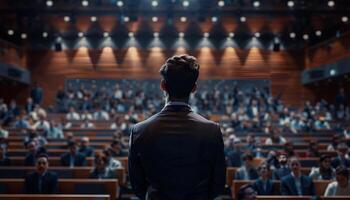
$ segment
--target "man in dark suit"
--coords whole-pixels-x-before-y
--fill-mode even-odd
[[[290,160],[290,167],[292,171],[290,175],[284,176],[281,180],[281,184],[280,188],[281,192],[281,195],[301,196],[308,195],[315,195],[315,189],[314,184],[311,178],[302,174],[301,171],[301,166],[299,161],[296,157],[292,157]]]
[[[199,65],[194,57],[186,55],[175,56],[167,60],[160,70],[162,76],[161,87],[166,96],[166,105],[160,112],[145,121],[135,125],[131,130],[129,158],[129,172],[131,185],[135,193],[140,199],[155,200],[186,200],[184,199],[199,200],[213,199],[217,196],[224,190],[225,180],[225,167],[224,146],[222,136],[219,125],[202,117],[192,111],[188,103],[190,93],[195,91],[197,87],[197,81],[199,73]]]
[[[60,161],[62,166],[68,166],[72,167],[79,166],[83,166],[86,164],[86,160],[85,155],[78,152],[77,150],[77,146],[75,142],[72,141],[68,143],[69,152],[64,153],[61,157]]]
[[[261,164],[258,169],[259,175],[260,176],[253,184],[253,186],[258,195],[275,195],[273,182],[270,177],[270,168],[268,164],[266,163]]]
[[[345,143],[341,143],[337,145],[337,157],[333,158],[333,161],[332,159],[331,164],[333,168],[337,168],[339,166],[346,166],[344,167],[349,168],[350,166],[350,160],[347,156],[348,151],[348,147]]]
[[[275,179],[278,180],[279,180],[285,176],[290,174],[291,172],[291,170],[288,164],[288,157],[286,153],[282,153],[278,156],[279,168],[275,169],[273,174]]]
[[[32,88],[31,93],[31,97],[33,100],[34,104],[40,104],[42,100],[43,96],[43,90],[39,85],[38,83],[35,83],[35,86]]]
[[[52,172],[48,171],[49,164],[48,160],[48,156],[45,154],[40,154],[37,158],[36,167],[36,171],[27,175],[25,178],[24,189],[24,193],[31,194],[52,194],[57,193],[58,183],[57,185],[58,179],[58,178],[56,174]]]

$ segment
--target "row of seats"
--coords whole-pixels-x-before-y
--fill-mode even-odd
[[[109,195],[71,195],[73,194],[66,195],[68,194],[60,195],[47,195],[39,194],[41,195],[29,194],[0,194],[0,200],[34,200],[32,199],[39,200],[110,200],[110,199]]]

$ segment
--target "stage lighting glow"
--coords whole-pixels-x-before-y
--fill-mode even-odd
[[[335,69],[331,69],[330,71],[330,75],[333,76],[334,76],[338,73],[337,72]]]
[[[27,34],[26,33],[22,33],[21,36],[22,39],[26,39],[27,38]]]
[[[64,16],[64,20],[65,22],[69,22],[70,21],[70,17],[68,16]]]
[[[87,7],[89,5],[89,1],[85,0],[82,1],[82,6]]]
[[[157,38],[159,37],[159,33],[158,32],[154,32],[156,33],[153,33],[153,36]]]
[[[341,19],[343,23],[344,22],[345,23],[349,21],[347,20],[349,20],[347,16],[343,16]]]
[[[152,17],[152,21],[155,22],[159,21],[158,20],[158,17]]]
[[[186,22],[187,20],[187,18],[185,17],[181,17],[180,20],[182,22]]]
[[[292,32],[291,34],[290,32],[290,38],[295,38],[296,37],[296,33]]]
[[[218,0],[218,5],[219,7],[223,7],[225,4],[226,3],[222,0],[220,0],[219,2]]]
[[[318,30],[315,32],[316,36],[321,36],[322,35],[322,31],[320,30]]]
[[[12,30],[8,30],[8,35],[10,35],[10,36],[14,35],[14,31]]]
[[[253,4],[254,7],[259,7],[260,6],[260,2],[258,1],[254,1]]]
[[[207,33],[204,33],[204,37],[207,38],[209,37],[209,33],[205,32]]]
[[[182,4],[184,7],[188,7],[189,5],[189,1],[185,0],[185,2],[184,0]]]
[[[182,38],[186,35],[182,32],[180,32],[179,35],[180,38]]]
[[[124,19],[124,22],[129,22],[130,20],[131,19],[127,16],[126,16],[122,19]]]
[[[218,18],[214,16],[214,17],[211,18],[212,22],[217,22],[218,20]]]
[[[128,35],[130,37],[134,37],[134,33],[133,32],[129,32]]]
[[[78,35],[80,37],[84,37],[84,33],[83,32],[79,32]]]
[[[246,22],[246,17],[242,16],[240,18],[241,23],[242,22]]]
[[[119,7],[123,7],[124,5],[123,1],[117,1],[117,6]]]
[[[108,32],[104,32],[103,35],[105,38],[109,37],[109,33]]]
[[[309,35],[308,34],[304,34],[303,37],[304,40],[308,40],[309,39]]]
[[[152,1],[152,3],[151,3],[153,7],[154,7],[158,6],[158,2],[156,1]]]
[[[328,1],[328,6],[330,7],[334,7],[335,6],[335,2],[333,1]]]
[[[47,0],[46,3],[46,4],[48,7],[52,7],[53,5],[53,1],[51,0]]]
[[[47,38],[48,37],[48,33],[47,32],[43,32],[42,35],[43,38]]]
[[[93,16],[90,18],[91,22],[96,22],[97,21],[97,17],[95,16]]]
[[[287,3],[288,7],[294,7],[295,4],[294,1],[288,1]]]
[[[258,32],[256,32],[254,35],[254,37],[258,38],[262,35]]]
[[[232,32],[230,32],[228,36],[231,38],[233,38],[235,34]]]

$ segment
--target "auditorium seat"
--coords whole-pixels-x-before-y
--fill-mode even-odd
[[[41,195],[25,194],[0,194],[0,200],[34,200],[32,199],[39,200],[110,200],[110,199],[109,195],[68,195],[66,194],[62,195],[58,194],[52,195],[47,195],[39,194]]]

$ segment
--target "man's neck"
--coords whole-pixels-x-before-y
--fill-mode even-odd
[[[189,98],[188,97],[186,98],[177,98],[169,97],[167,96],[166,100],[166,104],[168,104],[170,102],[180,102],[188,104]]]

